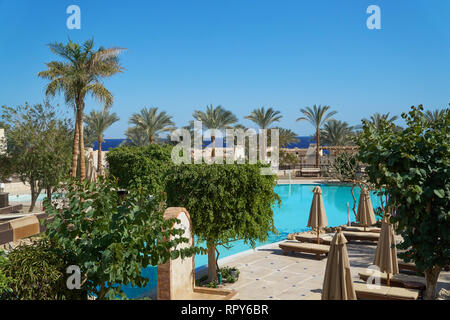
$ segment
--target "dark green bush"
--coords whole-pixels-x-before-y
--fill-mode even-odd
[[[66,285],[66,268],[70,265],[74,265],[73,256],[67,251],[63,250],[48,240],[41,240],[31,245],[23,245],[16,248],[9,252],[7,256],[0,259],[0,277],[4,283],[0,293],[2,299],[21,300],[49,300],[72,299],[87,299],[87,292],[80,290],[69,290]]]
[[[152,194],[158,193],[164,190],[165,181],[164,177],[168,171],[173,166],[171,158],[171,153],[173,146],[152,144],[152,145],[143,147],[129,146],[123,146],[110,150],[106,157],[109,167],[109,173],[118,179],[119,187],[127,189],[139,178],[141,183],[147,186],[149,190]]]

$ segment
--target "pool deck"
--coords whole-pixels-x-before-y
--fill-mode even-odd
[[[302,300],[317,299],[317,293],[321,293],[327,259],[316,260],[315,255],[298,253],[285,256],[276,242],[259,248],[219,260],[219,266],[236,266],[240,271],[239,280],[232,284],[228,284],[223,287],[238,291],[237,300]],[[353,281],[360,282],[358,272],[365,271],[372,263],[376,249],[376,245],[359,242],[352,242],[347,245]],[[442,288],[450,291],[450,272],[441,272],[438,284],[438,293]],[[411,274],[401,274],[411,281],[425,279]],[[204,274],[204,272],[197,272],[197,278]]]

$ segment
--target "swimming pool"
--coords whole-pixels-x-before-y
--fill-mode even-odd
[[[9,201],[10,202],[31,203],[31,195],[29,194],[21,194],[19,195],[9,195],[8,199]],[[45,194],[40,194],[37,199],[38,203],[40,201],[42,201],[48,196]]]
[[[258,246],[283,240],[290,233],[311,230],[306,227],[313,195],[312,191],[316,185],[310,184],[295,184],[291,185],[277,185],[274,190],[280,197],[282,202],[280,207],[274,206],[274,220],[275,226],[279,233],[278,235],[270,234],[269,239],[265,242],[256,244]],[[350,217],[351,221],[355,221],[355,217],[352,211],[353,203],[353,199],[350,186],[321,184],[323,200],[329,226],[336,226],[348,223],[347,206],[348,201],[350,208]],[[157,275],[156,267],[149,267],[144,269],[142,274],[150,279],[148,285],[142,288],[134,288],[130,286],[124,286],[123,289],[128,298],[137,298],[157,285],[156,281]],[[218,247],[220,254],[219,258],[223,258],[231,255],[251,249],[249,245],[244,244],[242,240],[233,243],[233,247],[228,250],[222,247]],[[197,255],[195,258],[195,265],[197,268],[207,265],[207,255]],[[371,198],[374,209],[380,206],[380,200],[375,194],[371,194]],[[354,193],[358,202],[360,192],[359,188],[355,188]]]

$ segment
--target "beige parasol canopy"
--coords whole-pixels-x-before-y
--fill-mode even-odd
[[[374,212],[371,201],[369,192],[366,188],[362,187],[358,206],[357,215],[357,219],[360,225],[365,227],[370,226],[376,223]]]
[[[320,187],[316,186],[313,191],[314,194],[310,211],[309,218],[307,226],[317,230],[317,240],[320,244],[320,228],[328,225],[328,223],[324,206],[322,196],[322,191]]]
[[[398,274],[398,270],[397,251],[395,245],[395,238],[393,228],[389,221],[389,216],[385,216],[382,221],[382,225],[373,264],[379,267],[381,272],[387,272],[387,284],[390,285],[389,274],[394,274],[392,275]]]
[[[322,300],[356,300],[356,295],[353,284],[346,245],[347,241],[340,228],[337,228],[337,232],[332,240],[327,262],[324,279],[322,293]]]

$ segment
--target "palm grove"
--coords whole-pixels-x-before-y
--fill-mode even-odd
[[[269,232],[277,232],[273,222],[272,206],[281,201],[273,190],[276,180],[274,176],[260,176],[258,170],[261,165],[229,166],[212,165],[174,166],[170,158],[171,145],[168,136],[176,127],[171,116],[156,107],[145,107],[130,116],[124,145],[108,152],[108,170],[103,169],[102,146],[105,131],[120,118],[111,111],[115,98],[102,81],[125,71],[118,60],[123,48],[95,48],[93,39],[80,44],[70,41],[66,43],[52,43],[47,47],[60,59],[46,63],[46,69],[37,74],[46,81],[44,104],[2,107],[0,126],[6,128],[7,150],[0,157],[0,179],[15,175],[31,186],[31,212],[41,191],[47,194],[46,211],[55,217],[47,233],[49,241],[39,242],[30,248],[45,263],[45,255],[67,252],[66,260],[83,266],[83,287],[86,293],[103,299],[123,295],[120,284],[144,285],[149,281],[141,276],[141,268],[162,263],[168,259],[208,251],[209,280],[216,280],[218,265],[217,245],[229,246],[234,240],[243,240],[254,246],[256,242],[266,240]],[[409,255],[427,275],[431,295],[441,267],[449,264],[448,239],[448,201],[449,197],[448,174],[448,133],[449,109],[423,112],[420,106],[405,117],[408,127],[404,129],[393,124],[397,117],[378,113],[363,121],[363,125],[354,127],[333,117],[338,113],[326,105],[314,105],[300,109],[299,122],[308,121],[314,128],[313,139],[316,145],[316,166],[320,167],[320,146],[359,145],[358,160],[367,164],[370,182],[385,190],[394,202],[389,205],[399,212],[394,218],[409,248]],[[188,241],[184,238],[162,245],[157,241],[175,221],[163,221],[162,215],[165,204],[187,207],[192,217],[195,235],[206,244],[207,250],[197,247],[189,251],[178,251],[177,244]],[[205,109],[195,109],[191,117],[211,132],[211,158],[216,157],[216,136],[225,129],[246,129],[232,112],[221,106],[208,105]],[[0,297],[19,298],[34,296],[37,291],[31,283],[28,288],[20,267],[3,276],[14,257],[21,259],[29,253],[25,250],[11,256],[10,261],[0,260]],[[262,106],[253,110],[245,117],[265,133],[273,129],[279,129],[279,143],[283,148],[298,141],[294,131],[277,126],[282,118],[280,111]],[[101,176],[97,182],[86,181],[85,147],[92,145],[98,143],[97,170]],[[73,116],[68,116],[49,102],[56,95],[61,95]],[[65,205],[62,210],[50,199],[59,189],[77,201],[64,202],[64,197],[57,195]],[[424,138],[432,154],[413,154],[414,142]],[[103,109],[85,114],[86,96],[92,96]],[[54,265],[52,281],[63,282],[65,270]],[[125,200],[119,198],[115,190],[124,187],[129,193]],[[125,241],[121,234],[128,234],[127,228],[141,231]],[[298,161],[281,151],[281,158],[286,164]],[[64,294],[50,292],[44,297],[64,298]],[[399,154],[392,148],[401,146],[411,148]],[[95,241],[89,234],[103,235],[101,242]],[[193,134],[194,126],[191,120],[185,127]],[[122,221],[126,217],[124,228],[109,221]],[[429,228],[428,217],[440,228]],[[174,228],[173,235],[183,234]],[[434,155],[433,168],[429,160]],[[414,227],[418,222],[421,226],[420,230]]]

